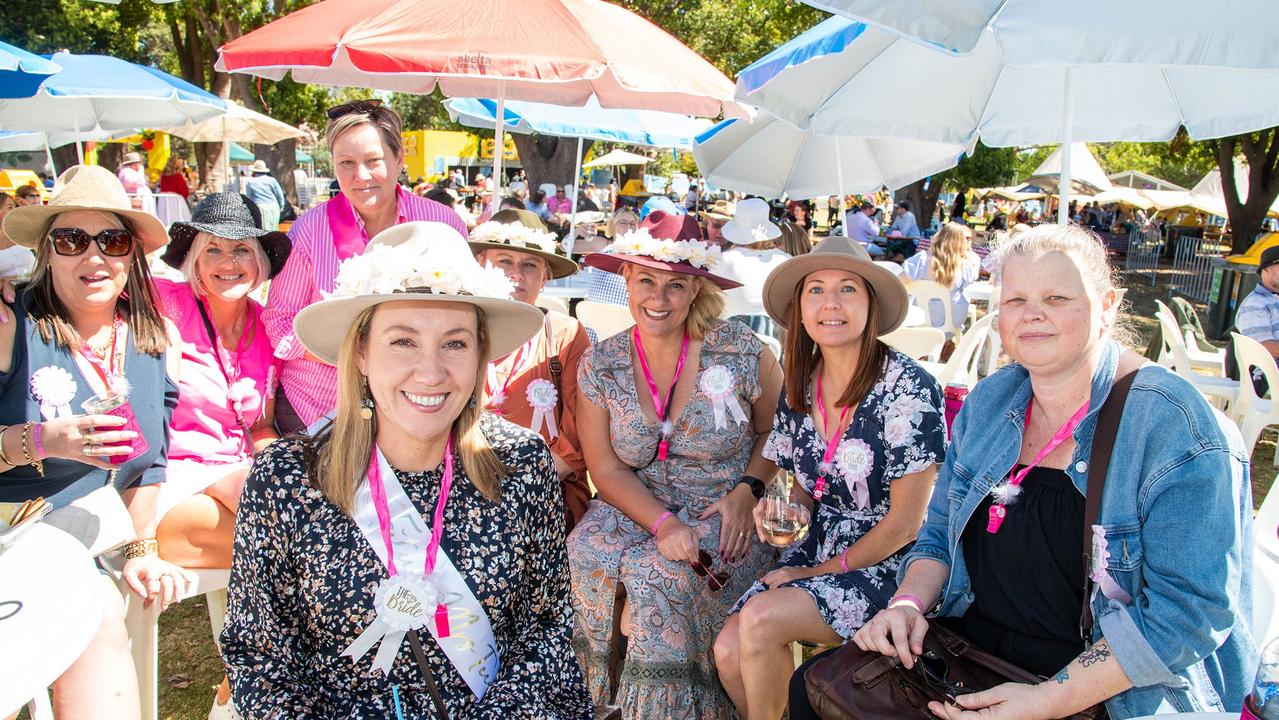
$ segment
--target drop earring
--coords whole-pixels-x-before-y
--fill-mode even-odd
[[[373,410],[374,406],[373,402],[366,378],[362,379],[363,390],[359,413],[361,418],[366,421],[370,421],[373,416]]]

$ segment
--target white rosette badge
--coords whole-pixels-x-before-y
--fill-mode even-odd
[[[373,668],[389,675],[394,660],[408,632],[423,629],[436,616],[441,597],[430,578],[397,574],[379,583],[374,600],[376,619],[340,654],[358,662],[374,645],[381,641],[373,661]],[[441,637],[447,636],[447,618],[445,630]]]
[[[70,405],[77,391],[77,385],[72,375],[64,369],[56,366],[47,366],[38,369],[31,375],[30,388],[33,396],[39,404],[42,416],[46,421],[59,417],[69,417],[73,415]]]
[[[1093,536],[1090,563],[1090,578],[1096,583],[1105,597],[1123,604],[1130,604],[1132,600],[1131,596],[1121,587],[1109,572],[1109,561],[1110,555],[1105,528],[1100,525],[1092,525]]]
[[[731,370],[725,365],[717,364],[709,367],[704,371],[699,382],[699,388],[711,401],[716,430],[724,430],[727,426],[727,416],[730,412],[737,424],[747,423],[747,418],[735,393],[735,378]]]
[[[836,464],[848,482],[856,507],[864,510],[869,507],[870,501],[868,478],[873,468],[873,458],[869,445],[859,438],[848,438],[841,443],[836,454]]]
[[[541,428],[545,423],[550,438],[555,439],[558,435],[554,412],[558,399],[558,391],[553,383],[547,380],[539,378],[529,383],[526,390],[526,398],[533,411],[530,429],[537,433],[541,433]]]

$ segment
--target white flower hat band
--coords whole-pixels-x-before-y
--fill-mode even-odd
[[[726,290],[741,287],[741,283],[711,273],[721,258],[720,248],[690,237],[692,233],[685,228],[676,233],[673,229],[682,224],[690,224],[695,229],[697,224],[686,216],[664,216],[650,227],[643,227],[619,236],[605,252],[589,254],[583,261],[588,265],[619,274],[624,263],[632,263],[656,269],[704,277]],[[662,211],[650,213],[650,220]],[[662,235],[674,235],[670,240]]]
[[[543,316],[537,307],[510,299],[513,286],[500,269],[480,267],[465,240],[454,228],[438,222],[409,222],[392,227],[373,237],[364,253],[341,263],[332,293],[323,300],[305,308],[294,318],[294,329],[300,341],[315,357],[335,365],[342,342],[359,314],[366,309],[387,301],[422,300],[468,304],[483,310],[489,339],[488,361],[515,351],[542,328]]]
[[[528,253],[542,258],[547,262],[552,280],[574,275],[580,268],[577,263],[567,257],[556,253],[556,235],[548,231],[539,216],[527,210],[507,209],[495,214],[492,219],[475,227],[470,234],[470,246],[472,251],[477,254],[489,249],[512,250]]]

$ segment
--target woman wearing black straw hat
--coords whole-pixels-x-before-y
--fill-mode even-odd
[[[331,297],[298,313],[295,333],[313,355],[338,367],[337,407],[333,421],[310,438],[285,438],[265,450],[253,465],[240,503],[223,649],[236,705],[246,717],[477,718],[590,718],[591,706],[569,646],[568,576],[560,485],[547,447],[536,434],[481,410],[485,363],[515,350],[543,327],[538,308],[510,299],[511,284],[500,270],[478,266],[464,238],[442,223],[409,222],[375,235],[365,253],[342,263]]]
[[[764,286],[763,301],[768,315],[787,330],[784,358],[786,383],[763,455],[795,478],[794,486],[766,499],[755,508],[758,537],[778,546],[789,544],[776,568],[740,597],[714,646],[719,676],[742,715],[750,720],[779,719],[786,707],[787,680],[793,668],[792,641],[838,646],[851,637],[877,610],[888,606],[896,587],[896,571],[919,530],[944,450],[942,395],[938,382],[911,359],[887,347],[878,337],[899,327],[908,307],[906,290],[896,276],[874,263],[861,245],[837,235],[772,270]],[[795,536],[794,527],[810,526],[807,535]]]

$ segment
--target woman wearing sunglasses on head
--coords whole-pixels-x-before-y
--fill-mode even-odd
[[[786,261],[771,272],[764,285],[763,304],[770,317],[786,329],[786,384],[763,454],[798,480],[790,495],[801,507],[784,507],[783,512],[811,518],[809,533],[785,551],[777,567],[739,599],[714,646],[719,675],[744,718],[777,720],[786,708],[787,681],[794,666],[790,643],[798,641],[822,645],[840,645],[892,598],[897,569],[921,525],[945,442],[941,389],[936,380],[911,359],[887,347],[878,337],[899,327],[909,307],[905,288],[895,275],[875,264],[861,245],[838,235],[820,243],[809,253]],[[761,540],[770,538],[769,507],[771,496],[755,513]]]
[[[774,552],[756,539],[751,515],[759,489],[776,474],[776,467],[761,455],[782,379],[776,359],[745,326],[717,319],[724,307],[723,290],[739,284],[712,274],[719,250],[707,247],[693,218],[654,211],[639,230],[616,238],[609,253],[588,254],[584,263],[625,277],[634,327],[597,344],[585,354],[579,367],[578,429],[587,465],[599,493],[569,538],[578,656],[596,705],[617,702],[626,718],[734,719],[734,709],[716,679],[710,647],[730,605],[772,563]],[[620,644],[618,623],[628,645],[623,668],[610,667],[610,651]],[[610,672],[620,671],[620,686],[610,687]]]
[[[336,381],[334,368],[310,356],[294,334],[292,321],[301,309],[322,299],[333,290],[339,263],[361,253],[371,237],[392,226],[411,221],[434,221],[452,226],[462,238],[467,238],[467,226],[452,208],[413,194],[396,182],[405,165],[400,115],[376,99],[343,104],[329,109],[325,138],[341,193],[303,213],[288,231],[293,250],[279,275],[272,280],[262,318],[278,357],[283,361],[280,380],[283,392],[277,403],[276,421],[281,431],[288,433],[309,426],[334,409]]]
[[[17,208],[4,219],[4,231],[15,243],[35,250],[36,262],[30,283],[18,286],[14,305],[0,307],[6,321],[0,324],[0,520],[12,520],[13,504],[41,497],[60,508],[110,484],[122,495],[135,532],[124,538],[124,577],[140,596],[169,605],[189,583],[187,573],[157,557],[155,540],[156,502],[165,473],[168,422],[177,400],[177,389],[166,374],[176,374],[176,355],[169,353],[169,332],[153,298],[145,253],[160,248],[167,240],[162,225],[153,216],[133,210],[120,182],[107,170],[94,166],[73,166],[62,175],[50,205]],[[54,685],[54,710],[59,718],[135,718],[139,715],[136,678],[123,623],[123,602],[113,582],[103,576],[103,621],[90,646]]]

